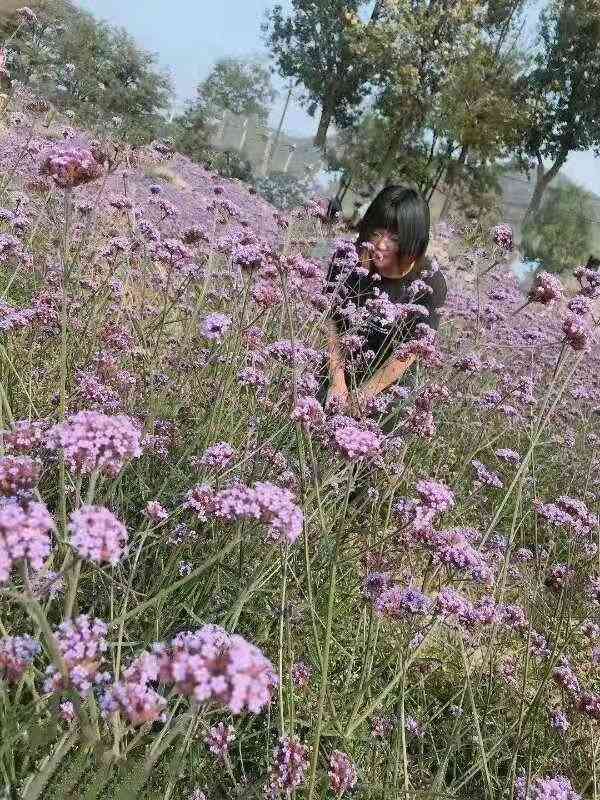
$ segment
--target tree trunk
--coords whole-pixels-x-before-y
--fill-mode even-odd
[[[525,213],[522,223],[523,225],[532,220],[537,214],[541,206],[543,196],[548,186],[558,173],[566,160],[567,153],[560,152],[555,161],[547,172],[544,171],[542,159],[538,156],[538,162],[536,182],[533,194],[528,207]]]
[[[449,163],[446,176],[446,193],[442,209],[440,213],[440,220],[446,220],[450,212],[454,195],[454,190],[458,173],[462,171],[462,167],[464,166],[468,152],[468,147],[464,145],[461,149],[457,162],[452,161]]]
[[[324,150],[326,145],[327,133],[333,117],[334,104],[330,100],[326,100],[322,108],[318,128],[313,142],[314,146]]]

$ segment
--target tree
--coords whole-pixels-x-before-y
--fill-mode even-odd
[[[268,119],[270,105],[275,97],[269,69],[257,59],[224,58],[216,62],[207,78],[198,87],[197,92],[196,105],[203,108],[210,115],[218,115],[224,111],[237,115],[255,116],[264,124]]]
[[[157,67],[155,56],[140,48],[125,31],[102,22],[65,0],[48,0],[36,10],[38,21],[34,27],[21,26],[14,16],[2,20],[2,35],[10,39],[10,75],[41,93],[59,109],[73,111],[80,122],[88,126],[103,125],[112,118],[119,118],[122,133],[135,140],[152,138],[164,123],[163,112],[168,106],[171,94],[170,80]]]
[[[558,272],[569,269],[586,261],[592,248],[592,221],[593,211],[590,194],[576,185],[566,182],[548,191],[544,202],[535,218],[531,217],[523,226],[522,235],[522,245],[524,254],[528,259],[539,261],[543,269]]]
[[[328,131],[333,121],[342,128],[356,120],[356,110],[369,91],[370,72],[368,63],[359,57],[352,46],[352,23],[361,8],[366,5],[366,0],[292,0],[292,14],[286,17],[281,5],[276,5],[267,15],[263,30],[265,39],[282,77],[293,79],[305,89],[300,100],[312,117],[320,107],[321,111],[314,145],[324,149]],[[381,0],[376,1],[370,21],[375,22],[381,9]]]
[[[524,219],[529,219],[538,212],[545,191],[566,161],[570,152],[591,149],[600,150],[600,15],[597,5],[589,0],[551,0],[550,5],[542,11],[538,48],[532,69],[525,77],[528,120],[523,132],[521,159],[523,166],[530,167],[532,159],[536,170],[536,186]]]

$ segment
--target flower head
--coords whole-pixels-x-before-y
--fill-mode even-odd
[[[85,505],[71,514],[69,528],[71,535],[71,543],[80,557],[97,563],[108,563],[114,566],[124,554],[128,538],[126,527],[120,522],[110,510],[101,506]]]
[[[200,331],[201,335],[206,339],[210,341],[220,342],[231,326],[231,319],[228,315],[220,313],[212,313],[205,318],[201,326]]]
[[[330,755],[328,772],[331,790],[336,797],[341,797],[355,787],[358,777],[356,767],[347,754],[335,749]]]
[[[106,635],[109,627],[101,620],[83,614],[75,618],[68,619],[59,625],[55,633],[56,641],[67,668],[70,681],[82,696],[88,694],[95,684],[104,682],[107,676],[99,670],[107,647]],[[47,678],[44,684],[44,691],[49,693],[65,688],[62,677],[53,664],[46,670]]]
[[[210,728],[205,738],[206,743],[210,751],[218,760],[225,761],[228,755],[229,748],[235,740],[235,731],[233,726],[220,722]]]
[[[41,174],[50,176],[60,188],[73,188],[98,178],[102,172],[101,168],[89,150],[78,148],[68,148],[54,151],[45,156],[40,167]]]
[[[398,620],[406,619],[412,615],[422,614],[427,613],[430,607],[430,600],[422,592],[412,587],[407,587],[393,586],[380,593],[374,603],[375,610],[380,616]]]
[[[33,661],[35,657],[41,650],[41,646],[38,641],[28,636],[5,636],[0,639],[0,680],[10,683],[17,683],[21,678],[28,667]]]
[[[528,297],[531,302],[538,302],[544,305],[550,305],[555,301],[563,297],[563,287],[559,278],[547,272],[543,271],[536,274],[533,285],[529,291]]]
[[[513,248],[513,232],[511,226],[505,223],[501,223],[493,228],[492,233],[492,238],[495,244],[503,250],[507,252],[511,251]]]
[[[288,798],[292,797],[296,790],[304,784],[309,764],[309,748],[301,742],[297,736],[281,736],[273,753],[273,760],[269,772],[269,777],[266,792],[269,800],[282,796]]]
[[[25,456],[20,457],[10,456],[0,457],[0,494],[7,496],[17,495],[18,493],[31,491],[38,482],[41,472],[41,463]]]
[[[97,470],[114,478],[122,470],[126,462],[141,455],[141,432],[130,417],[123,415],[110,416],[94,411],[79,411],[49,430],[47,446],[51,449],[63,450],[68,467],[77,474],[90,473]]]
[[[51,547],[51,534],[55,527],[54,520],[43,503],[29,503],[22,507],[16,503],[10,501],[0,506],[0,585],[8,580],[10,571],[15,564],[21,561],[25,561],[35,570],[40,570],[49,554]]]

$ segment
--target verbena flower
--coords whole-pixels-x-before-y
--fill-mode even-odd
[[[354,764],[347,754],[338,750],[334,750],[331,754],[329,760],[329,768],[328,772],[330,787],[333,793],[337,797],[341,797],[353,789],[356,784],[358,776],[356,768]]]
[[[550,305],[555,301],[561,299],[563,295],[563,287],[559,278],[545,271],[541,271],[535,275],[534,282],[528,293],[528,297],[531,302],[538,302],[544,305]]]
[[[581,800],[581,796],[575,792],[569,779],[561,775],[553,776],[533,777],[528,784],[527,779],[523,776],[516,779],[515,786],[515,795],[518,800]]]
[[[204,338],[210,341],[220,342],[231,326],[231,319],[228,315],[221,313],[214,313],[208,315],[201,324],[200,333]]]
[[[292,681],[297,688],[302,689],[307,688],[313,672],[309,665],[302,661],[298,661],[292,665],[291,672]]]
[[[451,509],[455,504],[455,500],[454,493],[443,483],[433,480],[420,480],[415,487],[420,500],[421,505],[429,509],[436,514],[443,513]]]
[[[104,714],[120,711],[133,727],[138,727],[143,724],[162,719],[167,703],[164,698],[144,681],[126,680],[114,684],[107,689],[101,700],[101,707]]]
[[[474,460],[471,462],[477,474],[477,480],[482,484],[492,488],[503,488],[504,484],[498,475],[489,470],[483,463],[478,460]]]
[[[233,726],[220,722],[210,727],[206,736],[205,741],[211,753],[218,759],[222,761],[226,760],[231,746],[235,740],[235,731]]]
[[[208,468],[212,470],[220,471],[226,469],[234,460],[236,453],[235,449],[228,442],[218,442],[205,450],[201,457],[194,461],[194,466],[198,468]]]
[[[51,548],[51,534],[55,529],[55,523],[45,505],[41,503],[29,503],[22,507],[16,503],[10,501],[0,506],[0,584],[7,582],[11,570],[18,562],[23,561],[35,570],[39,570],[43,567],[45,559],[49,556]]]
[[[80,557],[99,564],[108,563],[115,566],[125,553],[128,539],[127,529],[110,510],[101,506],[85,505],[71,514],[68,528],[71,535],[71,544]]]
[[[102,657],[108,646],[106,639],[108,627],[102,620],[83,614],[77,617],[65,620],[55,631],[55,636],[58,646],[67,668],[70,682],[81,695],[87,695],[95,684],[106,682],[109,676],[101,671]],[[47,676],[44,686],[44,692],[49,693],[65,689],[62,677],[54,664],[46,669]]]
[[[511,251],[513,248],[513,232],[511,226],[505,223],[502,223],[495,226],[492,230],[492,238],[495,244],[503,250],[507,252]]]
[[[417,589],[410,587],[393,586],[382,591],[374,602],[374,607],[376,611],[380,616],[392,619],[399,620],[407,619],[410,615],[418,615],[428,613],[431,604],[429,598]]]
[[[41,463],[25,456],[18,457],[14,456],[5,456],[0,458],[0,494],[7,496],[16,495],[23,492],[30,492],[38,483],[41,472]]]
[[[63,450],[68,467],[77,474],[90,473],[97,470],[114,478],[121,471],[127,462],[141,455],[141,432],[130,417],[123,415],[110,416],[94,411],[80,411],[54,426],[48,432],[47,445],[51,450]]]
[[[380,454],[383,443],[383,434],[376,430],[371,430],[349,417],[340,417],[330,422],[332,444],[343,457],[351,461],[361,458],[369,458]]]
[[[298,399],[292,412],[292,418],[301,423],[306,430],[310,430],[314,428],[318,428],[322,426],[325,418],[324,410],[320,402],[316,398],[305,396]]]
[[[41,652],[41,646],[39,642],[31,637],[27,636],[7,636],[0,638],[0,680],[5,681],[10,684],[18,683],[29,666],[33,661],[36,655]]]
[[[573,350],[585,352],[590,348],[591,330],[589,325],[579,316],[572,314],[563,320],[562,330],[565,336],[566,342],[571,346]]]
[[[192,697],[197,703],[212,701],[227,706],[234,715],[246,710],[257,714],[270,703],[272,690],[276,683],[276,676],[271,663],[258,648],[237,634],[231,635],[217,625],[206,625],[192,633],[179,634],[158,654],[159,674],[161,682],[174,684],[175,690],[183,695]]]
[[[309,748],[301,742],[298,736],[281,736],[273,753],[273,760],[269,770],[268,782],[265,791],[268,798],[284,797],[289,798],[304,784],[309,766]]]
[[[398,721],[395,717],[387,716],[376,716],[371,721],[371,736],[374,738],[384,739],[389,737],[396,727]]]
[[[554,709],[550,714],[550,726],[554,729],[562,733],[564,733],[569,729],[570,725],[569,721],[564,712],[559,709]]]
[[[43,421],[18,420],[12,425],[10,430],[3,432],[4,442],[6,449],[15,453],[30,453],[41,447],[43,443],[47,424]]]
[[[58,148],[45,156],[40,167],[41,174],[50,176],[60,188],[72,188],[99,178],[102,173],[101,167],[95,159],[90,151],[82,148],[70,148],[64,149]]]

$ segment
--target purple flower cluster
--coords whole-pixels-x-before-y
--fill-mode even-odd
[[[231,327],[232,320],[228,315],[221,313],[211,313],[203,321],[200,327],[200,334],[209,341],[220,342]]]
[[[590,512],[583,500],[562,495],[553,503],[542,503],[536,500],[533,505],[536,512],[554,525],[569,528],[577,536],[588,537],[600,524],[599,516]]]
[[[235,739],[235,731],[233,726],[220,722],[215,725],[210,727],[206,736],[205,741],[211,753],[220,761],[226,761],[229,750]]]
[[[26,670],[33,661],[36,655],[40,653],[41,649],[40,643],[36,640],[28,636],[5,636],[0,639],[0,681],[4,681],[10,684],[18,683]]]
[[[204,452],[201,457],[195,460],[193,465],[198,468],[206,468],[216,471],[222,471],[231,465],[235,457],[236,453],[235,449],[229,444],[225,442],[219,442],[207,448]]]
[[[123,468],[126,462],[141,455],[141,432],[132,419],[124,415],[109,416],[95,411],[80,411],[50,429],[47,442],[48,449],[63,450],[68,467],[77,474],[90,473],[97,470],[114,478]]]
[[[471,462],[476,472],[478,482],[483,485],[493,488],[503,488],[504,484],[498,475],[488,469],[483,463],[478,460],[474,460]]]
[[[431,609],[431,600],[417,589],[412,587],[402,587],[395,585],[382,591],[374,602],[374,607],[378,615],[385,618],[396,620],[405,620],[412,616],[425,614]]]
[[[162,719],[167,704],[165,699],[159,694],[144,680],[138,678],[138,680],[126,680],[112,684],[102,696],[101,705],[104,715],[120,711],[134,728],[147,723]]]
[[[268,783],[266,789],[266,796],[271,800],[280,797],[290,798],[304,784],[309,766],[309,748],[301,742],[297,736],[281,736],[273,753],[273,760],[269,772]]]
[[[513,250],[513,232],[511,226],[505,223],[502,223],[495,226],[492,231],[492,239],[496,245],[506,252]]]
[[[51,177],[60,188],[72,188],[96,179],[102,174],[101,167],[95,159],[90,151],[82,148],[73,148],[71,149],[58,149],[47,154],[40,165],[40,173]]]
[[[44,561],[50,554],[51,546],[51,534],[55,529],[55,522],[43,503],[29,503],[22,507],[12,500],[0,505],[0,584],[7,582],[12,568],[20,561],[24,561],[35,570],[39,570],[43,567]]]
[[[330,420],[328,426],[333,447],[347,460],[352,461],[362,458],[372,458],[380,455],[384,441],[382,432],[375,425],[368,426],[350,417],[337,415]]]
[[[398,721],[395,717],[377,716],[371,720],[371,737],[381,739],[388,738],[392,733],[396,727]]]
[[[341,797],[353,789],[356,784],[358,777],[356,768],[354,764],[347,754],[335,749],[331,754],[329,760],[329,768],[328,772],[330,785],[331,790],[336,797]]]
[[[532,302],[537,302],[543,305],[550,305],[563,297],[563,287],[559,278],[547,272],[542,271],[536,274],[533,284],[528,294],[528,299]]]
[[[305,396],[299,398],[296,403],[292,412],[292,418],[301,424],[306,430],[310,430],[314,428],[319,428],[323,425],[325,418],[324,410],[321,404],[315,397]]]
[[[441,514],[451,509],[455,504],[455,497],[453,492],[444,484],[434,480],[428,479],[419,481],[415,488],[420,500],[420,505],[432,512],[433,515]]]
[[[198,704],[210,701],[226,705],[233,714],[239,714],[246,709],[253,713],[258,713],[270,703],[272,689],[276,683],[276,677],[272,665],[258,648],[237,634],[231,635],[217,625],[205,625],[197,631],[179,634],[165,647],[158,647],[156,654],[149,655],[157,664],[160,683],[173,684],[178,693],[193,698]]]
[[[515,785],[515,794],[516,800],[581,800],[581,796],[575,792],[569,779],[561,775],[554,776],[534,777],[529,783],[524,776],[517,778]]]
[[[299,689],[303,689],[307,687],[312,676],[312,670],[309,665],[302,661],[298,661],[293,664],[291,670],[291,676],[293,684]]]
[[[20,457],[10,456],[0,457],[0,495],[11,496],[29,492],[37,485],[41,472],[41,463],[25,456]]]
[[[269,482],[258,482],[252,487],[237,483],[216,492],[206,485],[199,484],[190,491],[186,497],[185,507],[190,508],[203,520],[207,520],[210,516],[230,522],[246,519],[254,519],[268,525],[270,538],[276,542],[293,544],[302,532],[303,522],[303,513],[300,507],[295,503],[293,494],[289,490],[281,488]]]
[[[69,525],[72,546],[80,557],[98,564],[107,563],[113,566],[117,564],[125,552],[128,539],[127,529],[110,510],[101,506],[85,505],[71,514]]]
[[[157,500],[147,502],[144,512],[148,519],[157,524],[165,521],[169,516],[168,512]]]
[[[19,420],[14,423],[9,431],[3,432],[4,442],[6,449],[15,453],[29,453],[42,446],[44,439],[46,428],[46,423],[42,421]]]
[[[108,646],[106,639],[108,628],[104,621],[83,615],[66,620],[58,626],[55,636],[60,652],[65,662],[71,683],[81,695],[87,695],[95,684],[107,682],[108,676],[100,671],[103,655]],[[44,692],[49,693],[65,689],[62,677],[54,664],[46,669],[47,676],[44,686]]]

